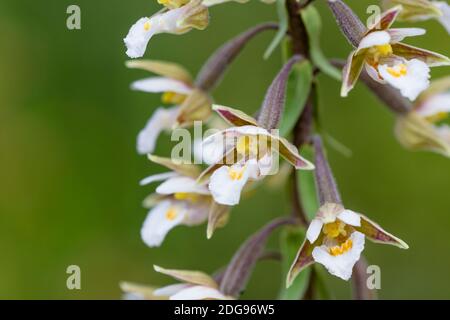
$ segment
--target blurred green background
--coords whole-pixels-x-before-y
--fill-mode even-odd
[[[130,91],[129,83],[148,75],[143,72],[125,69],[124,62],[127,58],[122,40],[135,20],[159,10],[155,0],[120,1],[10,0],[0,2],[0,240],[0,299],[20,298],[107,299],[121,298],[118,282],[123,280],[160,285],[172,283],[171,279],[153,272],[153,263],[170,268],[197,269],[211,272],[225,264],[243,240],[272,218],[289,212],[288,197],[284,188],[276,191],[261,188],[234,209],[230,223],[209,241],[205,240],[205,226],[193,228],[180,227],[171,232],[161,248],[151,250],[140,241],[139,231],[146,214],[140,203],[153,187],[138,187],[138,181],[144,176],[164,170],[135,153],[135,136],[160,102],[160,96]],[[339,98],[339,83],[321,75],[319,86],[324,121],[327,131],[352,150],[354,154],[350,159],[329,148],[329,157],[347,207],[366,214],[409,243],[410,249],[404,252],[393,247],[368,244],[365,253],[370,262],[382,267],[382,283],[381,298],[450,298],[449,186],[450,174],[448,159],[429,153],[410,153],[401,148],[393,136],[394,116],[360,83],[347,99]],[[151,42],[145,57],[180,62],[194,74],[208,57],[221,43],[256,23],[276,19],[275,7],[253,0],[247,5],[232,3],[211,8],[211,25],[204,31],[194,31],[182,36],[158,35]],[[274,34],[269,31],[253,40],[232,66],[214,96],[217,102],[253,112],[259,107],[266,89],[280,66],[279,51],[265,62],[261,56]],[[276,295],[281,281],[277,262],[262,262],[258,266],[243,297],[250,298],[271,298]],[[338,30],[323,0],[317,1],[324,20],[323,49],[329,57],[345,57],[351,48]],[[449,54],[448,34],[435,22],[420,23],[429,31],[426,36],[409,39],[408,43]],[[69,291],[66,287],[66,267],[72,264],[80,265],[82,274],[82,290]],[[71,31],[66,28],[66,8],[71,4],[80,5],[82,29]],[[349,297],[349,284],[327,275],[328,282],[337,298]],[[367,6],[376,1],[346,1],[363,17]],[[159,140],[157,154],[168,155],[167,134]],[[432,70],[434,78],[445,75],[449,69]],[[275,235],[270,245],[277,246]]]

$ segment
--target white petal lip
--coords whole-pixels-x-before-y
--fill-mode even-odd
[[[374,31],[365,36],[360,42],[359,46],[358,47],[357,52],[363,49],[372,47],[376,45],[382,45],[389,44],[391,40],[391,37],[387,31]]]
[[[148,42],[155,32],[154,28],[146,31],[144,27],[145,23],[151,23],[151,18],[143,17],[138,20],[130,29],[128,35],[124,38],[124,42],[127,48],[126,54],[131,58],[135,58],[142,57],[145,53]]]
[[[361,253],[364,248],[365,238],[363,234],[359,232],[355,231],[350,237],[353,243],[352,249],[341,255],[333,256],[329,253],[328,248],[324,245],[314,248],[312,255],[315,261],[325,266],[330,273],[344,280],[349,280],[352,274],[352,270],[354,265],[360,258]]]
[[[144,242],[150,247],[157,247],[161,245],[165,237],[170,230],[181,223],[185,217],[185,210],[181,206],[177,206],[173,201],[169,200],[163,200],[152,209],[149,212],[145,220],[141,229],[141,237]],[[166,214],[171,206],[176,206],[177,210],[177,214],[175,218],[171,220],[166,218]]]
[[[131,84],[131,88],[134,90],[146,92],[150,93],[169,92],[173,92],[181,94],[188,94],[192,91],[192,87],[180,81],[163,77],[151,77],[145,79],[137,80]]]
[[[207,299],[226,300],[231,299],[224,295],[216,289],[204,286],[191,286],[191,287],[181,290],[174,295],[170,296],[170,300],[202,300]]]
[[[404,38],[409,37],[424,35],[426,32],[426,30],[421,28],[393,28],[387,30],[391,38],[390,43],[394,43],[402,41]]]
[[[240,199],[241,192],[247,181],[249,177],[249,174],[246,168],[243,168],[240,164],[236,164],[230,167],[224,165],[218,169],[214,171],[210,178],[209,189],[215,201],[220,204],[233,206],[239,203]],[[235,180],[231,179],[229,174],[229,170],[242,171],[242,175],[241,179]]]
[[[156,188],[156,192],[160,194],[165,194],[163,195],[178,193],[193,193],[206,195],[210,194],[207,187],[205,185],[201,185],[196,182],[196,180],[188,177],[181,176],[177,176],[168,179],[161,184]]]
[[[149,176],[141,180],[139,183],[142,186],[147,185],[154,182],[159,181],[165,180],[173,177],[177,176],[177,173],[173,172],[165,172],[167,173],[162,173]]]
[[[137,150],[139,154],[143,154],[152,153],[156,145],[156,141],[159,135],[162,131],[171,129],[176,122],[179,110],[179,107],[174,107],[167,109],[160,107],[153,114],[148,121],[144,128],[139,132],[137,140]]]
[[[437,94],[429,98],[422,103],[415,111],[422,116],[426,117],[435,115],[439,113],[450,113],[450,93],[440,93],[442,94]]]
[[[417,59],[413,59],[405,62],[407,71],[406,75],[398,77],[391,75],[388,71],[389,66],[381,64],[378,67],[380,74],[387,83],[396,88],[399,89],[402,95],[413,101],[417,98],[417,96],[429,86],[430,70],[429,66],[425,63]]]
[[[320,233],[323,226],[323,222],[319,219],[313,219],[310,224],[307,230],[306,236],[308,240],[311,244],[315,242],[317,239]]]
[[[177,293],[182,290],[187,288],[191,286],[190,284],[184,283],[178,283],[180,284],[175,284],[166,286],[155,290],[153,293],[156,296],[169,297]]]
[[[361,225],[361,220],[360,215],[350,210],[346,210],[348,209],[345,210],[338,214],[337,218],[347,224],[350,225],[358,227]]]

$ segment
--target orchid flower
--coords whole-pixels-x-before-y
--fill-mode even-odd
[[[196,271],[165,269],[155,265],[154,267],[155,271],[172,277],[183,282],[155,289],[154,287],[133,284],[124,282],[121,285],[122,290],[126,293],[129,298],[137,299],[162,300],[166,299],[171,300],[231,300],[236,298],[228,296],[220,292],[218,283],[211,277],[203,272]]]
[[[383,0],[382,2],[384,7],[387,9],[397,5],[402,5],[403,9],[399,15],[398,18],[399,21],[406,21],[413,22],[426,20],[431,19],[435,19],[439,21],[444,27],[450,35],[450,8],[449,4],[445,1],[413,0]]]
[[[450,61],[447,57],[433,52],[407,45],[400,42],[406,37],[422,35],[425,33],[425,29],[415,28],[390,28],[396,18],[402,10],[401,5],[384,12],[379,21],[375,23],[366,31],[355,50],[351,52],[348,58],[347,63],[343,70],[343,82],[341,90],[341,96],[347,96],[348,92],[353,88],[364,66],[369,75],[376,81],[390,85],[400,90],[401,94],[411,100],[415,100],[418,95],[429,86],[429,67],[449,65]]]
[[[270,132],[258,124],[257,120],[241,111],[224,106],[214,105],[213,109],[233,127],[220,131],[204,139],[203,144],[203,153],[207,154],[213,164],[202,173],[200,181],[209,176],[209,189],[215,201],[220,204],[232,206],[239,203],[241,191],[249,180],[258,180],[271,173],[274,163],[274,153],[277,152],[297,169],[309,170],[314,169],[314,165],[299,155],[297,148],[285,139]]]
[[[375,242],[394,245],[404,249],[409,248],[406,243],[383,230],[380,226],[358,213],[344,208],[339,192],[330,167],[324,154],[322,142],[319,136],[314,136],[313,141],[315,152],[315,160],[316,168],[315,172],[317,192],[320,205],[315,217],[310,223],[306,234],[306,238],[300,248],[288,274],[286,285],[290,286],[295,278],[301,271],[314,262],[322,264],[331,274],[347,281],[351,277],[354,264],[359,260],[365,244],[365,237]]]
[[[401,143],[406,147],[413,150],[429,150],[438,152],[450,158],[450,126],[447,124],[439,124],[443,119],[447,118],[450,111],[450,77],[446,77],[433,82],[427,90],[422,93],[414,103],[413,110],[406,114],[398,117],[396,127],[396,134]]]
[[[204,120],[209,117],[211,106],[211,99],[207,93],[195,87],[193,80],[189,72],[181,66],[170,62],[147,60],[134,60],[126,62],[129,68],[136,68],[152,72],[160,76],[147,78],[133,82],[131,88],[135,90],[152,93],[163,93],[162,98],[162,102],[166,104],[172,104],[176,106],[168,108],[161,107],[157,108],[143,129],[139,133],[137,141],[137,149],[140,154],[152,153],[154,151],[157,139],[160,133],[178,126],[188,126],[196,120]]]
[[[196,178],[200,172],[195,165],[178,164],[167,158],[163,158],[150,155],[149,159],[154,162],[166,166],[174,171],[153,175],[146,178],[141,181],[141,185],[146,185],[153,182],[159,181],[163,181],[156,189],[156,193],[149,196],[144,200],[144,206],[151,209],[148,214],[141,229],[141,236],[144,242],[150,247],[160,246],[168,232],[175,227],[179,225],[195,226],[203,223],[208,219],[207,237],[211,237],[215,228],[222,226],[227,222],[229,211],[228,207],[218,205],[214,202],[206,185],[197,184]]]
[[[131,58],[138,58],[143,56],[146,50],[149,41],[153,35],[161,33],[182,34],[192,30],[193,28],[201,30],[205,29],[209,22],[209,15],[207,7],[202,4],[202,0],[178,1],[171,0],[167,1],[164,0],[159,2],[168,6],[165,9],[150,17],[145,17],[141,18],[130,28],[129,32],[124,40],[127,50],[126,54]]]
[[[306,238],[299,250],[290,270],[288,277],[288,285],[290,285],[295,277],[304,269],[311,264],[315,262],[322,264],[330,273],[344,280],[350,279],[354,265],[359,260],[365,244],[365,237],[374,242],[394,245],[404,249],[408,248],[408,244],[388,233],[378,225],[359,213],[346,209],[342,205],[335,203],[326,203],[319,208],[316,216],[311,222],[307,230]]]

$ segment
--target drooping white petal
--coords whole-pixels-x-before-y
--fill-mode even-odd
[[[149,212],[141,229],[141,239],[150,247],[155,247],[160,246],[168,232],[177,225],[181,224],[185,216],[185,208],[182,206],[171,200],[163,200],[152,209]]]
[[[164,194],[185,193],[191,193],[202,194],[206,195],[209,194],[208,188],[204,185],[198,184],[195,179],[188,177],[181,176],[177,176],[168,179],[161,184],[156,188],[156,192],[160,194]]]
[[[378,69],[380,74],[387,83],[400,90],[401,94],[411,100],[415,100],[419,94],[429,86],[430,68],[423,62],[417,59],[413,59],[403,63],[399,63],[392,67],[384,64],[379,65]]]
[[[437,94],[425,100],[423,104],[418,107],[415,111],[422,116],[428,117],[442,113],[450,113],[450,92],[446,93]]]
[[[443,25],[449,34],[450,34],[450,6],[447,2],[443,1],[434,1],[433,3],[441,10],[443,14],[442,16],[438,18],[439,22]]]
[[[343,254],[334,256],[330,254],[327,245],[322,245],[313,249],[312,255],[315,261],[325,266],[328,271],[332,274],[344,280],[350,279],[352,272],[353,267],[360,258],[361,253],[364,248],[365,238],[363,234],[356,231],[352,233],[350,238],[352,241],[352,248]]]
[[[165,172],[167,173],[162,173],[149,176],[141,180],[139,183],[142,186],[147,185],[154,182],[159,181],[165,180],[173,177],[177,176],[177,173],[175,172]]]
[[[345,223],[349,225],[356,226],[358,226],[357,227],[361,225],[361,220],[360,215],[350,210],[346,210],[348,209],[345,210],[338,214],[337,218]]]
[[[231,206],[239,203],[241,192],[249,177],[249,173],[245,165],[237,164],[230,166],[223,166],[213,172],[210,178],[209,189],[214,199],[217,203]]]
[[[152,28],[152,23],[151,18],[144,17],[140,19],[130,28],[129,32],[124,40],[124,42],[127,48],[126,54],[131,58],[135,58],[142,57],[144,54],[148,43],[150,39],[155,33],[156,29]]]
[[[357,51],[359,51],[362,49],[369,48],[378,45],[382,45],[389,44],[391,40],[391,37],[387,31],[374,31],[365,36],[360,42]]]
[[[310,243],[314,243],[317,239],[321,231],[323,226],[323,222],[319,219],[313,219],[310,224],[307,230],[306,237]]]
[[[436,126],[436,131],[438,135],[450,145],[450,126],[444,124],[437,127]]]
[[[170,300],[203,300],[208,299],[225,300],[229,300],[230,298],[224,295],[216,289],[204,286],[191,286],[191,287],[181,290],[177,293],[171,296],[170,295]]]
[[[187,288],[191,287],[191,285],[186,283],[178,283],[180,284],[167,285],[169,286],[162,287],[158,289],[154,290],[153,294],[156,296],[167,297],[174,295],[180,291]]]
[[[192,88],[186,84],[180,81],[163,77],[152,77],[150,78],[143,79],[135,81],[131,84],[131,88],[134,90],[146,92],[150,93],[165,92],[173,92],[181,94],[189,94],[192,90]]]
[[[203,223],[208,219],[211,202],[208,200],[202,200],[204,201],[199,200],[199,201],[194,203],[186,205],[186,213],[185,218],[183,222],[184,225],[189,226],[194,226],[199,225]]]
[[[145,127],[139,132],[137,140],[137,150],[139,154],[153,153],[155,147],[157,138],[162,131],[171,129],[176,122],[177,114],[178,116],[179,107],[174,107],[167,109],[161,107],[156,110],[148,121]]]

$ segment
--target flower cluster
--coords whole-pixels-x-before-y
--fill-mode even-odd
[[[155,60],[130,60],[126,67],[149,71],[157,76],[132,82],[131,89],[162,94],[162,103],[171,107],[158,107],[138,135],[137,144],[138,153],[147,154],[150,161],[168,168],[169,172],[149,176],[141,181],[141,185],[160,182],[155,191],[144,200],[144,206],[150,210],[141,230],[141,238],[150,247],[160,246],[170,230],[179,225],[193,226],[207,222],[206,235],[209,240],[217,228],[225,226],[230,216],[231,209],[242,201],[241,193],[264,183],[266,176],[282,175],[278,165],[280,155],[285,166],[295,169],[288,178],[293,182],[293,211],[290,217],[275,219],[243,243],[228,265],[211,276],[199,271],[169,270],[154,266],[157,271],[183,282],[158,289],[129,283],[121,284],[127,298],[152,299],[235,299],[243,289],[255,264],[269,255],[263,251],[268,236],[277,228],[289,224],[297,230],[305,230],[305,238],[295,258],[286,273],[287,288],[295,282],[299,273],[315,262],[322,265],[333,275],[345,280],[351,279],[356,263],[361,259],[366,239],[407,249],[408,245],[365,216],[345,208],[326,157],[321,137],[323,131],[317,124],[317,112],[314,99],[317,83],[316,72],[333,73],[336,66],[343,66],[341,96],[347,96],[359,78],[394,111],[397,117],[396,134],[402,144],[411,149],[428,149],[450,156],[450,126],[440,123],[450,111],[450,77],[430,82],[430,67],[449,65],[450,60],[443,55],[402,43],[405,38],[426,34],[422,28],[393,28],[394,20],[415,21],[436,18],[449,29],[449,6],[444,2],[421,0],[384,0],[383,5],[386,10],[376,22],[366,28],[350,8],[342,0],[327,0],[340,28],[353,47],[345,63],[328,61],[315,42],[311,24],[317,27],[319,14],[315,10],[311,1],[286,0],[289,30],[285,26],[268,23],[254,27],[227,42],[214,53],[195,77],[179,64]],[[251,39],[261,31],[279,29],[273,43],[277,45],[285,37],[287,58],[268,89],[260,109],[252,117],[241,110],[214,103],[212,93],[228,66]],[[152,36],[161,33],[183,34],[193,29],[205,29],[209,22],[208,7],[232,0],[157,0],[164,8],[153,16],[139,19],[131,28],[124,40],[129,58],[142,57]],[[192,144],[202,163],[194,164],[153,155],[160,132],[191,126],[199,121],[217,131]],[[297,170],[314,170],[314,183],[308,185],[306,192],[298,191]],[[307,217],[301,199],[317,192],[315,217]],[[301,151],[312,146],[314,161],[306,159]],[[219,129],[213,117],[224,119],[226,126]],[[233,0],[243,4],[249,0]],[[291,84],[295,80],[305,85]]]

